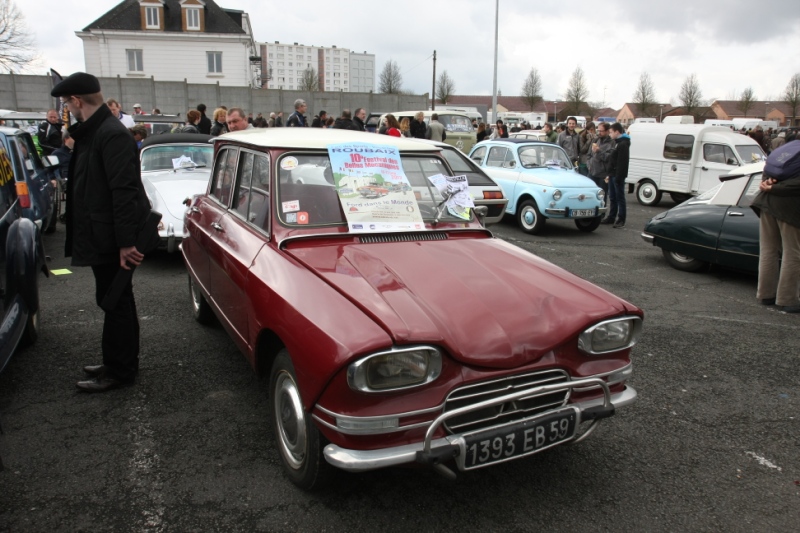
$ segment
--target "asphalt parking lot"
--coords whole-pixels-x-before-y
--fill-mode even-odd
[[[89,269],[71,269],[73,274],[41,279],[42,329],[36,345],[19,352],[0,376],[0,453],[6,469],[0,473],[0,531],[450,531],[798,531],[800,522],[800,317],[756,304],[754,276],[723,270],[694,274],[675,271],[638,235],[647,219],[674,204],[665,199],[660,207],[642,207],[630,196],[627,228],[602,227],[586,235],[567,222],[549,223],[543,236],[525,236],[510,220],[491,227],[497,236],[541,256],[645,309],[644,337],[634,351],[634,386],[640,394],[637,402],[606,422],[585,442],[461,476],[454,483],[422,469],[393,469],[358,475],[341,475],[327,492],[308,494],[297,489],[283,476],[269,427],[266,390],[221,327],[202,327],[191,319],[186,273],[180,257],[158,254],[148,258],[133,279],[142,328],[141,372],[136,386],[100,395],[80,394],[74,389],[83,365],[97,363],[102,314],[93,302],[93,279]],[[51,268],[70,268],[63,256],[63,226],[44,238]]]

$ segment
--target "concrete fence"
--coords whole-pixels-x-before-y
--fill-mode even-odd
[[[284,111],[284,121],[293,110],[294,101],[300,97],[308,103],[308,118],[323,110],[335,117],[344,109],[354,110],[362,106],[369,112],[387,112],[428,109],[428,95],[404,95],[338,92],[311,92],[290,90],[221,86],[217,84],[192,84],[185,82],[168,82],[151,79],[130,79],[118,77],[114,78],[99,78],[103,94],[106,99],[113,98],[120,102],[125,112],[132,113],[134,104],[140,104],[146,113],[157,107],[163,114],[185,114],[202,102],[208,107],[207,114],[210,118],[215,108],[224,105],[228,108],[239,107],[255,116],[260,112],[267,118],[269,113]],[[19,111],[44,111],[55,106],[55,101],[50,95],[52,84],[50,76],[0,74],[0,109]]]

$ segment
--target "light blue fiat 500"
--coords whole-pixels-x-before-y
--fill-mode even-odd
[[[592,232],[599,226],[602,215],[606,212],[605,193],[592,180],[576,172],[565,151],[553,144],[522,139],[504,139],[482,142],[474,146],[469,155],[492,179],[500,185],[509,201],[505,212],[514,215],[523,231],[532,234],[539,234],[544,228],[546,219],[573,219],[578,229],[585,232]]]

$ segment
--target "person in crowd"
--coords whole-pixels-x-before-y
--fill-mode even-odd
[[[198,128],[198,124],[201,118],[201,113],[194,109],[187,111],[187,121],[186,125],[179,129],[179,132],[184,133],[193,133],[195,134],[200,133]]]
[[[146,127],[142,124],[138,124],[133,127],[129,129],[136,143],[137,150],[137,154],[141,147],[142,141],[147,138],[148,135]]]
[[[247,117],[247,121],[249,125],[253,125],[255,128],[254,123],[254,119],[252,115],[252,113],[248,113]]]
[[[608,204],[608,184],[606,179],[610,174],[610,157],[615,144],[610,135],[610,123],[601,122],[597,128],[598,135],[590,145],[587,162],[588,170],[588,176],[601,188],[606,192],[606,201]]]
[[[205,104],[201,103],[196,107],[197,111],[202,115],[197,125],[198,133],[205,134],[210,134],[212,124],[210,119],[205,114],[207,108]]]
[[[226,122],[229,132],[233,132],[248,129],[254,129],[253,125],[248,123],[247,121],[245,112],[240,108],[233,107],[227,113]]]
[[[426,133],[426,138],[429,139],[441,142],[445,141],[446,137],[447,137],[446,132],[444,125],[439,122],[437,113],[432,113],[430,121]]]
[[[254,127],[259,128],[267,128],[267,120],[263,117],[262,113],[258,113],[253,123]]]
[[[498,119],[495,124],[495,128],[491,135],[491,139],[508,138],[508,132],[506,127],[501,119]]]
[[[575,129],[577,125],[577,121],[574,116],[567,119],[567,126],[566,130],[561,132],[558,136],[557,144],[563,148],[572,163],[577,166],[580,154],[580,138]]]
[[[275,112],[271,112],[267,123],[267,127],[271,128],[276,126],[275,122],[276,116]]]
[[[783,311],[789,313],[800,313],[800,302],[797,291],[800,287],[800,208],[800,176],[778,181],[764,173],[764,178],[759,187],[760,191],[750,205],[759,217],[759,258],[757,298],[762,305],[777,305]]]
[[[485,122],[480,122],[482,123],[478,124],[476,138],[478,143],[479,142],[484,141],[487,135],[486,126]]]
[[[557,136],[561,134],[565,129],[562,124],[557,124],[556,127],[555,132],[557,135]],[[557,140],[556,143],[557,145]]]
[[[301,99],[297,99],[294,103],[294,112],[289,117],[286,122],[286,127],[307,127],[308,125],[307,120],[304,114],[307,109],[307,105],[305,101]]]
[[[509,130],[510,132],[515,133],[521,131],[522,131],[523,128],[518,124],[514,124]]]
[[[57,157],[59,161],[59,171],[62,182],[67,182],[69,175],[69,168],[74,146],[74,140],[69,133],[68,129],[64,129],[62,136],[62,143],[60,147],[53,151],[51,155],[53,155]]]
[[[212,126],[210,130],[210,135],[218,136],[228,132],[226,123],[227,119],[227,111],[223,108],[216,108],[213,114],[213,122]]]
[[[426,138],[427,127],[424,121],[424,113],[420,111],[416,113],[413,120],[410,125],[410,129],[411,137],[416,138],[422,139]]]
[[[363,108],[357,108],[353,116],[353,129],[356,131],[366,132],[366,127],[365,123],[367,118],[367,111]]]
[[[336,119],[332,127],[335,129],[354,130],[355,128],[352,117],[350,109],[343,109],[341,116]]]
[[[610,134],[615,143],[611,154],[608,181],[609,200],[610,206],[606,217],[600,222],[606,224],[613,223],[613,228],[621,228],[625,227],[626,213],[625,180],[628,174],[631,141],[624,128],[618,121],[611,125]]]
[[[391,136],[398,137],[402,136],[399,123],[396,118],[393,114],[387,114],[386,116],[387,128],[385,134]]]
[[[776,138],[771,141],[771,148],[773,151],[775,150],[786,143],[786,138],[785,140],[786,135],[785,132],[781,132],[777,134]]]
[[[142,115],[144,114],[141,104],[136,103],[133,107],[133,114],[136,115]]]
[[[768,143],[767,139],[764,133],[762,126],[758,125],[750,131],[748,135],[761,146],[765,153],[769,154],[771,151],[771,143]]]
[[[37,129],[37,135],[38,141],[44,155],[50,155],[62,145],[62,125],[58,113],[55,109],[50,109],[47,113],[45,121],[40,124]]]
[[[151,114],[156,115],[160,115],[162,114],[160,109],[158,108],[154,108]]]
[[[582,175],[587,176],[589,175],[588,170],[588,163],[589,153],[591,149],[591,146],[597,137],[595,124],[590,121],[579,135],[580,142],[579,155],[579,171]]]
[[[284,126],[283,119],[283,113],[284,112],[280,111],[276,113],[275,122],[275,127],[282,127]]]
[[[400,131],[402,136],[407,138],[411,136],[410,131],[410,121],[408,117],[403,117],[403,118],[400,122]]]
[[[68,129],[75,142],[68,182],[65,256],[70,257],[72,266],[91,266],[95,279],[97,305],[101,304],[121,269],[130,270],[143,262],[144,254],[135,247],[150,212],[150,205],[141,180],[138,159],[131,134],[104,102],[98,78],[80,71],[58,83],[51,92],[52,97],[59,97],[78,122]],[[83,371],[92,378],[76,383],[79,389],[86,392],[103,392],[133,384],[139,368],[139,326],[131,278],[128,278],[121,295],[113,307],[105,310],[102,340],[103,364],[86,366]]]
[[[114,98],[106,100],[106,104],[109,108],[114,116],[118,118],[126,128],[134,127],[135,123],[130,115],[126,114],[121,110],[121,106]]]
[[[388,127],[388,124],[385,116],[380,119],[380,123],[377,132],[382,135],[385,134]]]
[[[321,110],[318,115],[315,115],[312,121],[311,127],[316,128],[323,128],[325,123],[327,119],[327,114],[325,110]]]
[[[551,144],[556,144],[558,139],[558,135],[553,129],[552,124],[548,122],[544,124],[543,129],[546,136],[546,142],[553,143]]]

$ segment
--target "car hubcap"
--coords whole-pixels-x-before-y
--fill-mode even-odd
[[[651,200],[652,199],[654,195],[654,191],[653,190],[650,186],[643,186],[641,191],[641,195],[643,199],[647,200]]]
[[[683,263],[689,263],[693,261],[693,258],[685,255],[673,252],[672,251],[672,255],[675,260],[680,262]]]
[[[287,372],[282,372],[277,379],[274,392],[274,408],[276,412],[276,420],[278,425],[279,445],[282,453],[288,464],[295,469],[301,468],[305,458],[306,444],[307,440],[305,419],[298,389],[292,377]]]
[[[533,225],[535,221],[535,215],[530,208],[526,208],[523,217],[524,220],[527,225]]]

